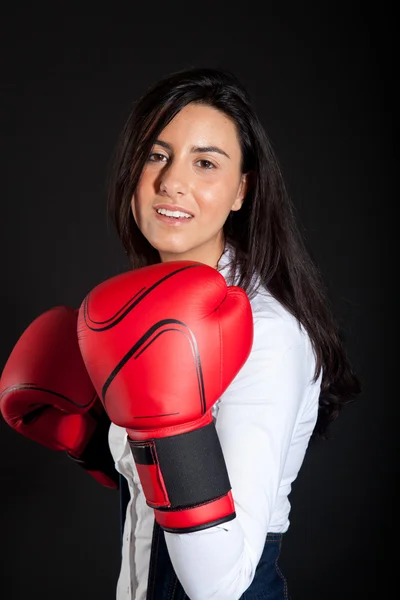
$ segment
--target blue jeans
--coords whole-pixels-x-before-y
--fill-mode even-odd
[[[275,533],[268,533],[262,555],[257,567],[254,578],[250,586],[242,595],[240,600],[290,600],[287,583],[278,565],[281,549],[283,534]],[[145,600],[190,600],[184,591],[174,571],[166,546],[164,534],[161,528],[155,523],[153,532],[147,594]],[[123,529],[126,507],[129,497],[129,491],[125,482],[121,480],[121,531]]]
[[[288,594],[287,583],[280,570],[278,564],[283,534],[268,533],[262,556],[257,567],[253,581],[239,600],[290,600]],[[147,594],[146,600],[190,600],[184,591],[174,571],[166,546],[164,534],[161,528],[155,523],[153,534]]]
[[[280,556],[283,534],[275,533],[268,533],[262,555],[257,567],[254,579],[247,591],[245,591],[240,600],[289,600],[287,581],[281,571],[278,562]]]

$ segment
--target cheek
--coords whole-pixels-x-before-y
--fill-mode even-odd
[[[211,185],[205,186],[198,189],[198,201],[205,207],[214,213],[229,211],[236,197],[237,191],[237,187],[233,186],[231,181],[224,180],[216,182]]]
[[[152,168],[148,166],[143,169],[143,170],[137,186],[138,191],[140,196],[145,196],[154,193],[156,185],[157,178],[159,177],[160,169]]]

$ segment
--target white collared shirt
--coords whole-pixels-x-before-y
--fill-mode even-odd
[[[226,391],[214,406],[212,411],[227,467],[235,504],[236,518],[229,522],[198,532],[182,534],[164,533],[173,567],[188,597],[192,600],[234,600],[239,598],[251,583],[265,544],[267,532],[286,532],[289,526],[290,503],[288,497],[303,461],[317,417],[321,378],[313,382],[315,359],[309,337],[289,312],[262,287],[251,301],[254,325],[254,341],[249,358]],[[146,595],[154,517],[152,509],[147,506],[124,428],[111,424],[109,432],[109,443],[117,471],[127,478],[130,494],[124,528],[120,573],[117,585],[116,600],[145,600]],[[219,270],[226,278],[230,251],[226,250],[220,261]]]

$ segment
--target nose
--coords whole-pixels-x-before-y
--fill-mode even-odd
[[[187,193],[189,185],[188,174],[185,166],[177,161],[170,163],[161,174],[160,179],[160,193],[169,197],[174,198],[175,196],[184,195]]]

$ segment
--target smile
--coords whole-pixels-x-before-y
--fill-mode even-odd
[[[183,212],[181,211],[177,211],[169,210],[162,208],[156,209],[156,211],[159,214],[175,218],[184,218],[189,219],[193,216],[188,213]]]
[[[190,223],[194,216],[181,210],[170,210],[163,208],[159,208],[155,209],[156,219],[167,225],[172,226],[182,226]]]

